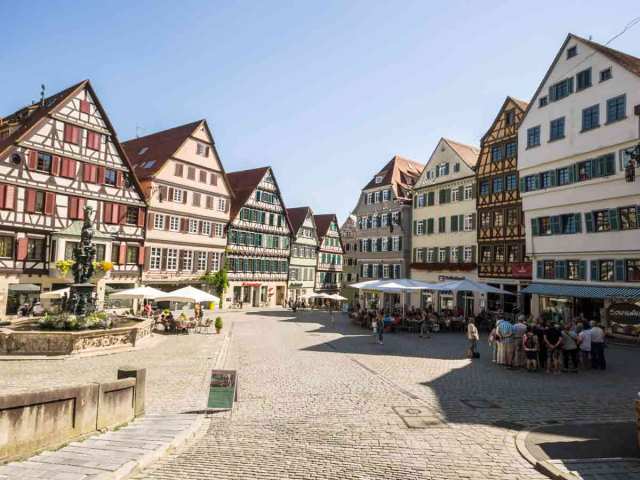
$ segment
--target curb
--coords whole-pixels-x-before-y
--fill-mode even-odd
[[[515,441],[516,448],[523,458],[529,462],[537,471],[555,480],[578,480],[578,477],[566,472],[560,470],[552,464],[546,461],[539,461],[527,450],[525,440],[528,435],[534,431],[544,427],[544,425],[527,430],[520,430],[516,436]]]

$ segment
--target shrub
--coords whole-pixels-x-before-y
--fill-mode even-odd
[[[222,329],[223,325],[223,322],[221,317],[219,315],[217,318],[216,316],[214,327],[218,330]]]

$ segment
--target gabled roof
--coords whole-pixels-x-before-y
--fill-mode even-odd
[[[131,178],[142,201],[145,197],[142,188],[137,177],[134,173],[132,165],[117,137],[116,131],[92,86],[89,80],[84,80],[45,99],[40,103],[25,107],[2,119],[3,124],[17,122],[20,126],[11,134],[0,141],[0,158],[7,149],[24,138],[33,130],[37,129],[46,119],[48,115],[54,113],[65,104],[67,100],[83,89],[88,89],[102,118],[111,134],[115,147],[123,161],[132,174]]]
[[[405,197],[407,192],[412,186],[420,175],[424,167],[422,164],[397,155],[395,155],[379,172],[375,174],[371,181],[365,186],[363,190],[384,186],[391,186],[394,192],[397,197]],[[376,183],[376,177],[383,176],[381,183]]]
[[[292,226],[293,231],[291,232],[295,235],[303,224],[308,215],[313,213],[312,212],[310,207],[297,207],[295,208],[290,208],[286,209],[286,213]]]
[[[524,115],[523,120],[527,115],[533,104],[533,100],[538,96],[542,88],[545,84],[553,69],[569,41],[573,39],[583,43],[639,77],[640,75],[640,58],[612,49],[608,47],[586,39],[571,33],[569,33],[565,39],[532,97],[531,101],[528,105]]]
[[[472,146],[460,143],[443,137],[442,140],[448,144],[454,151],[468,166],[472,168],[476,165],[480,151],[477,147]]]
[[[322,239],[327,233],[332,222],[334,220],[337,226],[337,218],[335,214],[320,214],[318,215],[314,215],[314,220],[316,224],[317,234],[319,239]]]
[[[139,179],[147,179],[154,176],[166,162],[183,144],[200,125],[204,120],[199,120],[194,122],[123,142],[122,145],[130,159],[134,167],[136,175]]]
[[[484,144],[486,137],[492,132],[502,113],[507,107],[511,103],[512,103],[523,112],[528,108],[528,102],[523,101],[511,96],[507,96],[504,101],[502,105],[498,111],[490,127],[485,134],[481,137],[481,144]]]

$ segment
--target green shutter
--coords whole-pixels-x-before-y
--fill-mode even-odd
[[[615,174],[615,154],[609,154],[604,158],[606,158],[605,175],[609,176]]]
[[[556,261],[555,264],[555,278],[558,279],[565,279],[566,277],[566,261]]]
[[[604,158],[601,157],[591,160],[592,168],[592,176],[595,178],[603,176],[603,159]]]
[[[587,233],[592,232],[594,232],[593,217],[593,213],[591,212],[585,212],[585,228]]]
[[[536,261],[536,275],[538,279],[543,279],[544,277],[544,269],[543,262],[541,261]]]
[[[617,209],[610,209],[609,212],[609,221],[611,228],[611,230],[616,231],[620,229],[619,213]]]
[[[532,218],[531,221],[532,232],[532,236],[538,236],[539,234],[539,222],[538,218]]]
[[[593,160],[588,160],[584,163],[586,163],[586,171],[587,179],[593,178],[594,174],[593,173]]]
[[[590,277],[591,281],[598,281],[599,279],[599,265],[598,260],[591,260],[590,263],[590,271],[591,269]]]
[[[450,259],[450,249],[449,247],[445,247],[445,263],[449,263]]]
[[[434,263],[439,263],[439,249],[440,248],[436,247],[434,249]]]
[[[578,264],[578,275],[580,280],[586,280],[586,266],[587,262],[583,260],[580,260]]]
[[[520,178],[519,181],[519,190],[522,194],[522,192],[526,192],[526,187],[525,178]]]
[[[574,214],[575,228],[576,228],[575,233],[581,233],[582,231],[582,222],[581,215],[580,213],[576,213]]]
[[[427,221],[427,234],[433,234],[434,228],[434,220],[433,218],[429,218]]]
[[[414,220],[413,223],[413,234],[416,235],[417,233],[417,221]]]
[[[569,183],[573,183],[577,181],[578,176],[577,174],[578,166],[577,164],[573,164],[568,167],[568,177]]]
[[[478,246],[474,245],[472,247],[472,258],[471,260],[474,264],[476,261],[476,253],[477,247]]]
[[[617,281],[624,282],[625,280],[625,261],[623,260],[615,260],[615,280]]]
[[[556,235],[561,233],[561,217],[559,216],[552,216],[550,217],[550,221],[551,231],[552,235]]]
[[[451,232],[457,232],[458,230],[458,216],[456,215],[452,216],[451,217]]]

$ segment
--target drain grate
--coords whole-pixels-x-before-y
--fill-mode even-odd
[[[421,406],[393,406],[392,408],[396,414],[400,417],[407,427],[411,429],[442,428],[449,427],[440,416],[431,409]]]

